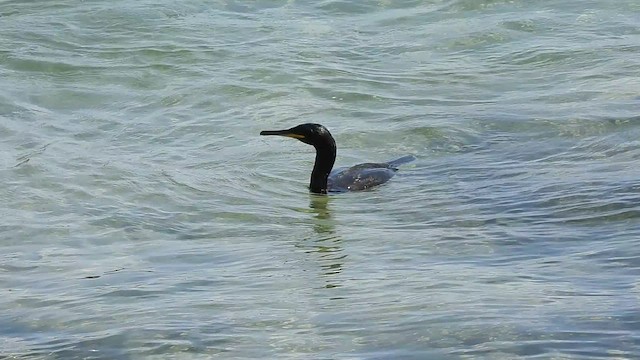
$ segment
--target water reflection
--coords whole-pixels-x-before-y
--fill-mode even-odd
[[[311,239],[312,243],[307,245],[306,253],[314,253],[319,255],[318,259],[322,272],[326,279],[325,287],[332,288],[341,286],[336,281],[335,276],[342,272],[344,260],[347,257],[341,245],[342,240],[340,236],[336,234],[335,227],[336,223],[332,216],[331,210],[329,206],[332,197],[310,194],[310,212],[316,215],[312,218],[313,224],[313,229],[318,236]]]
[[[335,230],[334,224],[328,204],[330,200],[330,196],[322,195],[310,194],[310,203],[309,207],[312,213],[315,213],[314,229],[316,233],[321,234],[327,234],[325,233],[333,234]]]

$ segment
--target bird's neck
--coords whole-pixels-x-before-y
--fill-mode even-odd
[[[321,146],[316,148],[316,156],[313,170],[311,175],[310,186],[310,191],[313,193],[326,194],[328,189],[327,188],[328,177],[333,167],[336,156],[336,150],[335,146]]]

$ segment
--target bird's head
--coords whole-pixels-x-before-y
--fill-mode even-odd
[[[276,135],[289,137],[297,139],[305,143],[313,146],[317,148],[325,148],[323,147],[335,148],[335,141],[327,128],[319,124],[308,123],[304,124],[301,124],[286,130],[273,130],[261,131],[259,135]]]

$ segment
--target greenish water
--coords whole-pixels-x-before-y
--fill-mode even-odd
[[[0,359],[204,359],[215,358],[334,359],[583,359],[640,357],[640,169],[640,4],[636,1],[392,1],[114,2],[54,1],[0,1],[0,295]],[[309,195],[307,188],[314,149],[290,138],[260,138],[260,130],[285,128],[304,122],[322,123],[332,131],[339,147],[337,166],[416,155],[389,183],[370,191],[324,196]]]

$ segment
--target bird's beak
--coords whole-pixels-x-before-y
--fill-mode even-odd
[[[304,135],[295,133],[289,129],[287,130],[277,130],[271,131],[269,130],[260,132],[260,135],[273,135],[284,136],[293,138],[298,139],[302,139],[305,137]]]

